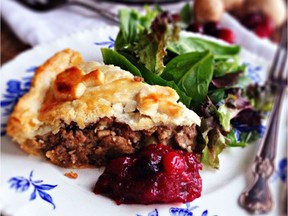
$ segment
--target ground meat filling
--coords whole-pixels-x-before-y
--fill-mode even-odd
[[[102,118],[97,122],[90,125],[83,129],[79,128],[76,123],[71,123],[70,125],[66,125],[56,134],[51,133],[44,136],[38,136],[37,141],[43,144],[41,150],[48,159],[53,163],[63,167],[97,166],[105,165],[108,161],[117,157],[133,153],[141,149],[149,142],[160,143],[172,146],[175,148],[183,148],[192,151],[195,147],[197,134],[195,125],[190,126],[178,126],[174,128],[166,126],[156,126],[147,130],[134,131],[126,124],[117,122],[112,118]]]

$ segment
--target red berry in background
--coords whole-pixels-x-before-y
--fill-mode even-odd
[[[202,34],[204,33],[204,29],[202,24],[198,23],[192,23],[187,27],[187,31],[189,31]]]
[[[204,27],[204,34],[206,34],[212,36],[216,36],[218,31],[220,28],[220,27],[219,23],[213,22],[209,22],[205,24]]]
[[[263,38],[270,37],[273,32],[275,28],[275,26],[271,19],[270,19],[267,17],[265,17],[262,21],[257,27],[255,27],[254,31],[259,37]]]
[[[170,152],[164,156],[163,159],[163,163],[165,171],[169,174],[178,173],[180,174],[181,173],[184,171],[185,167],[184,161],[182,157],[178,153],[174,152]]]
[[[233,31],[227,28],[223,28],[219,30],[218,30],[217,34],[217,38],[221,39],[229,43],[233,44],[235,41],[235,35]]]
[[[249,29],[254,29],[262,22],[264,17],[263,16],[262,14],[258,13],[247,14],[243,19],[242,17],[241,23],[246,27]]]
[[[268,17],[263,14],[259,13],[251,13],[253,14],[249,14],[242,18],[241,19],[241,23],[246,27],[251,30],[257,35],[262,38],[270,37],[272,34],[275,28],[275,26],[272,20]]]

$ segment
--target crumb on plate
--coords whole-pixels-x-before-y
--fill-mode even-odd
[[[69,172],[64,174],[65,176],[72,179],[76,179],[78,176],[78,174],[72,171]]]

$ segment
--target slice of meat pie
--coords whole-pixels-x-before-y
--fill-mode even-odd
[[[95,62],[83,62],[81,55],[77,52],[68,49],[54,55],[36,71],[30,91],[20,99],[8,121],[7,132],[25,151],[31,154],[42,155],[53,163],[63,167],[77,167],[98,166],[104,165],[108,160],[126,154],[133,153],[149,143],[160,143],[170,145],[192,151],[196,143],[196,125],[200,125],[200,119],[193,111],[188,109],[181,103],[176,101],[180,98],[175,91],[168,87],[147,84],[139,77],[135,77],[130,73],[112,65],[105,65]]]

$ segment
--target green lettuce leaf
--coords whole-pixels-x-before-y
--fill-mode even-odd
[[[240,65],[238,60],[238,56],[235,56],[235,57],[227,59],[223,59],[216,61],[215,60],[214,67],[214,77],[220,77],[226,75],[227,73],[231,73],[241,71],[245,71],[246,67],[245,65]]]
[[[248,142],[247,144],[247,140],[244,141],[243,139],[237,140],[235,133],[235,129],[231,130],[227,135],[227,137],[229,140],[228,146],[231,147],[243,147],[247,146]]]
[[[120,29],[116,38],[115,43],[115,50],[124,50],[128,49],[129,50],[133,49],[133,44],[139,40],[139,34],[149,29],[152,22],[155,18],[159,12],[159,10],[155,8],[156,9],[152,10],[147,6],[148,7],[145,7],[146,12],[143,16],[141,13],[136,10],[132,9],[123,9],[119,11],[120,25]]]
[[[202,153],[202,155],[201,162],[210,166],[216,169],[220,168],[219,167],[219,154],[226,148],[229,141],[220,131],[218,128],[214,128],[210,130],[204,138],[206,140],[207,144]]]
[[[194,52],[197,51],[202,52],[208,50],[215,56],[215,59],[228,58],[230,58],[235,55],[239,54],[240,50],[240,47],[238,46],[224,45],[220,44],[207,40],[196,37],[180,37],[180,40],[176,42],[172,43],[169,44],[168,49],[169,50],[179,55],[190,52]]]
[[[188,3],[184,5],[180,12],[181,25],[182,28],[187,28],[187,26],[191,23],[193,16],[193,12],[191,4]]]
[[[191,105],[193,107],[195,107],[201,103],[207,95],[210,82],[211,82],[213,74],[213,55],[208,51],[203,52],[196,52],[186,53],[175,57],[167,64],[165,69],[161,77],[167,80],[172,80],[176,83],[179,88],[192,98]]]
[[[236,138],[235,131],[237,129],[234,129],[230,131],[231,132],[227,134],[227,137],[229,140],[228,146],[231,147],[246,147],[247,145],[256,141],[260,138],[261,138],[261,135],[256,131],[242,132],[240,133],[238,138]]]
[[[164,58],[167,54],[166,50],[168,45],[170,42],[178,40],[179,38],[180,27],[176,26],[170,14],[164,12],[160,13],[160,8],[152,10],[148,7],[146,7],[146,13],[143,15],[136,10],[126,9],[120,10],[119,17],[120,15],[120,30],[117,36],[115,43],[115,51],[127,51],[136,56],[141,63],[150,71],[157,74],[161,74],[165,67],[164,62]]]
[[[219,117],[220,126],[221,124],[223,128],[226,132],[229,132],[231,129],[231,125],[230,123],[231,119],[235,117],[239,111],[238,110],[234,108],[230,108],[228,107],[224,104],[223,104],[218,108],[217,112]]]
[[[208,96],[213,103],[214,104],[216,104],[223,100],[225,96],[225,89],[223,88],[219,88],[221,89],[217,89],[209,90],[208,95]]]
[[[139,34],[139,40],[135,45],[133,50],[136,55],[141,63],[144,64],[147,69],[154,73],[158,74],[158,75],[162,73],[165,67],[164,62],[164,58],[167,54],[167,51],[166,51],[168,44],[179,39],[180,27],[176,26],[170,15],[166,13],[162,13],[157,16],[151,25],[150,31],[145,31],[141,34]]]
[[[126,70],[133,74],[135,76],[142,76],[141,73],[137,67],[136,67],[128,60],[124,56],[113,50],[108,48],[102,48],[101,50],[104,63],[107,64],[112,64],[116,66],[119,66],[121,69]]]

